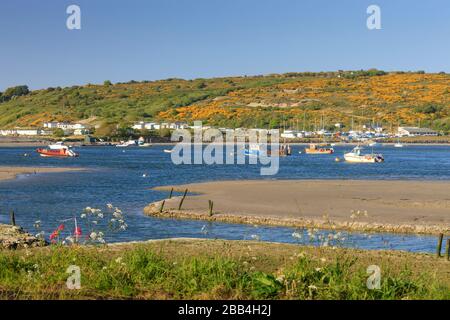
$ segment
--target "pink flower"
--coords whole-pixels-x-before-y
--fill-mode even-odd
[[[77,226],[74,231],[74,235],[77,236],[81,236],[82,234],[81,228]]]

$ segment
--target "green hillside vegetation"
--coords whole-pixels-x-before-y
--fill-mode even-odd
[[[306,129],[311,129],[323,118],[329,128],[336,122],[344,123],[348,127],[352,121],[358,124],[377,122],[386,126],[415,125],[428,126],[443,132],[450,132],[450,74],[435,74],[395,72],[389,73],[375,69],[366,71],[349,71],[310,73],[291,73],[260,76],[186,80],[180,79],[119,83],[113,84],[107,79],[103,84],[52,88],[41,90],[29,91],[27,86],[12,87],[0,94],[0,128],[27,127],[40,127],[44,121],[81,121],[88,124],[108,126],[117,124],[124,129],[135,121],[187,121],[201,120],[210,125],[229,127],[294,127],[306,123]]]

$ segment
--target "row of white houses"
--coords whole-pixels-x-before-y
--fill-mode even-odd
[[[428,128],[414,127],[399,127],[398,130],[398,135],[401,136],[437,136],[438,132]]]
[[[44,128],[51,129],[61,129],[65,131],[66,132],[73,132],[73,134],[77,135],[81,135],[90,133],[89,131],[89,127],[83,124],[78,123],[58,122],[45,122],[43,125]]]
[[[0,130],[0,135],[3,136],[34,136],[47,135],[51,135],[53,131],[48,130],[38,129],[2,129],[4,130]]]
[[[43,128],[24,128],[4,129],[0,129],[0,136],[45,136],[52,135],[55,129],[62,129],[65,134],[81,135],[85,135],[90,133],[90,129],[88,126],[78,123],[56,122],[46,122],[43,124]]]
[[[189,127],[185,122],[165,123],[145,122],[141,121],[136,123],[132,126],[133,129],[140,130],[150,130],[171,129],[185,129],[189,128]]]

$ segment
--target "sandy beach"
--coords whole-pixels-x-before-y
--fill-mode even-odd
[[[0,181],[5,180],[16,179],[17,175],[24,174],[50,173],[63,172],[73,171],[77,171],[84,170],[81,168],[71,168],[51,167],[53,168],[47,167],[20,167],[4,166],[0,166]]]
[[[430,181],[367,181],[345,180],[254,180],[250,181],[229,181],[204,183],[175,186],[175,190],[183,191],[187,188],[190,193],[200,193],[186,197],[181,211],[178,210],[180,196],[165,201],[164,211],[160,214],[161,201],[150,205],[144,210],[147,214],[171,217],[249,223],[310,227],[378,231],[433,234],[450,231],[450,182]],[[214,201],[213,216],[209,215],[208,200]],[[172,186],[155,188],[159,190],[170,190]]]

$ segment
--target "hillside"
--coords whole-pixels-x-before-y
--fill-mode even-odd
[[[321,117],[326,127],[340,121],[349,127],[352,122],[355,126],[373,121],[391,128],[399,125],[415,125],[428,126],[441,131],[450,132],[450,74],[406,73],[402,72],[388,73],[375,70],[350,72],[294,73],[276,75],[186,80],[178,79],[110,84],[109,80],[102,85],[92,85],[51,88],[29,92],[22,90],[19,96],[0,96],[0,120],[0,128],[41,126],[44,121],[81,121],[92,124],[99,124],[106,121],[127,125],[135,121],[185,121],[202,120],[208,124],[222,127],[298,127],[308,129],[321,125]]]

